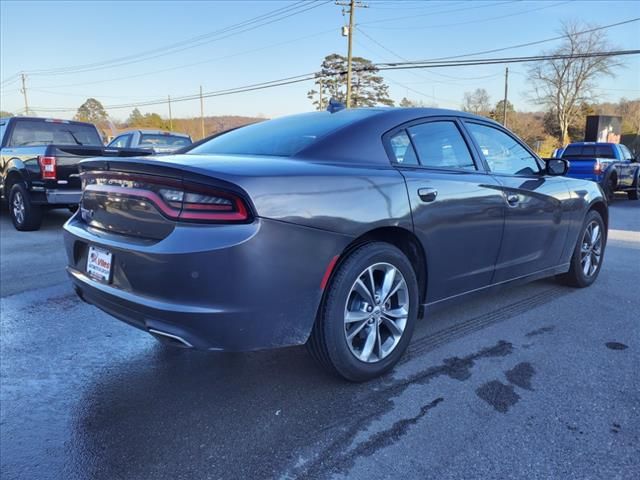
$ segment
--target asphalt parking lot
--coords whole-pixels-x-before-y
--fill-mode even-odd
[[[579,291],[545,280],[487,295],[430,315],[419,324],[407,357],[390,376],[365,384],[349,384],[318,369],[303,348],[245,354],[214,354],[172,349],[77,300],[66,280],[60,227],[69,214],[61,211],[48,216],[41,232],[16,233],[3,209],[0,219],[1,240],[0,421],[0,469],[3,479],[362,478],[515,478],[638,478],[640,466],[640,203],[619,199],[612,205],[610,235],[602,273],[593,287]]]

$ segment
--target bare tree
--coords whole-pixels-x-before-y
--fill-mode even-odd
[[[545,106],[555,119],[558,127],[558,139],[563,146],[569,143],[569,128],[579,115],[583,104],[595,101],[596,95],[594,91],[598,77],[613,76],[613,68],[620,65],[612,57],[600,56],[598,57],[588,57],[552,59],[537,62],[529,71],[529,79],[534,85],[535,100],[541,105]],[[567,37],[556,50],[545,53],[549,55],[581,55],[605,52],[612,49],[607,40],[606,35],[602,30],[580,33],[593,28],[577,23],[563,23],[561,32]]]
[[[472,92],[465,92],[462,109],[465,111],[477,114],[488,114],[491,109],[490,101],[490,97],[487,91],[481,87]]]

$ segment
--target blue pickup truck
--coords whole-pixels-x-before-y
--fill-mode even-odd
[[[587,179],[599,183],[608,198],[612,199],[615,192],[620,191],[626,192],[630,200],[638,200],[640,196],[640,164],[634,156],[625,145],[611,143],[577,142],[566,146],[562,152],[561,158],[569,161],[570,165],[569,170],[566,176],[574,178]]]

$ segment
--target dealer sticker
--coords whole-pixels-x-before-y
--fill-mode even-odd
[[[87,264],[87,268],[86,268],[88,275],[95,279],[108,283],[110,279],[112,260],[112,253],[102,249],[92,246],[89,247]]]

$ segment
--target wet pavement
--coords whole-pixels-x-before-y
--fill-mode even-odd
[[[593,287],[578,291],[546,280],[489,294],[431,314],[419,324],[407,356],[389,376],[366,384],[349,384],[318,369],[302,347],[247,354],[212,354],[173,349],[77,300],[65,276],[60,227],[68,214],[59,211],[48,216],[43,230],[31,233],[15,233],[4,210],[0,216],[1,277],[0,374],[0,472],[3,479],[362,478],[440,478],[635,478],[640,473],[640,202],[617,200],[611,208],[611,235],[601,276]]]

